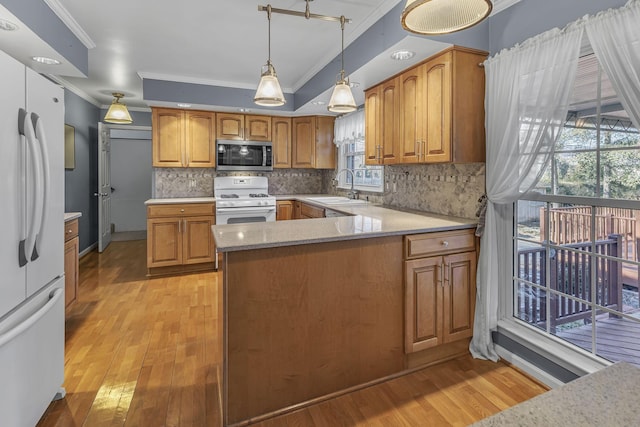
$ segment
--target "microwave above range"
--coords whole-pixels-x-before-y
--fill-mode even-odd
[[[216,169],[220,171],[273,171],[272,142],[254,141],[228,140],[216,140],[216,147],[217,156]]]

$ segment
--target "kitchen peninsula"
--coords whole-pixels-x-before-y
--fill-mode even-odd
[[[405,373],[413,369],[466,353],[471,334],[475,291],[476,241],[474,234],[475,220],[400,211],[367,204],[329,206],[347,216],[301,220],[220,225],[212,227],[216,245],[222,256],[223,283],[218,298],[219,312],[223,314],[223,412],[225,425],[240,425],[279,414],[313,402]]]

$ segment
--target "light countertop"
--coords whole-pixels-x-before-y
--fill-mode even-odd
[[[620,362],[585,376],[517,405],[474,424],[473,427],[505,427],[517,426],[524,427],[547,426],[640,426],[640,412],[637,406],[637,400],[640,393],[640,369],[628,363]]]
[[[275,196],[281,200],[299,200],[329,209],[343,212],[350,216],[257,223],[214,225],[212,229],[218,251],[226,252],[314,243],[430,232],[475,228],[478,220],[432,214],[404,211],[371,204],[345,205],[324,205],[306,200],[307,195],[293,195],[289,196]]]
[[[79,212],[66,212],[64,215],[64,221],[67,222],[81,217],[83,213]]]
[[[197,203],[215,203],[215,197],[194,197],[192,198],[172,198],[150,199],[145,201],[145,205],[162,204],[174,204]]]

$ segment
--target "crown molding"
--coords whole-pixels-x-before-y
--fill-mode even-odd
[[[508,8],[521,1],[522,0],[494,0],[493,3],[493,8],[491,13],[490,16],[493,16]]]
[[[68,11],[58,0],[43,0],[49,7],[61,20],[69,29],[83,44],[88,49],[92,49],[96,47],[95,43]]]

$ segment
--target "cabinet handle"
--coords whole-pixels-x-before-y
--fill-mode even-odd
[[[71,229],[70,229],[66,232],[70,234],[74,231]]]
[[[442,246],[447,247],[448,247],[449,243],[449,242],[445,240],[444,239],[441,243]]]
[[[449,282],[449,264],[445,263],[443,263],[444,275],[444,280],[445,282]]]
[[[182,231],[182,220],[179,220],[178,225],[178,233],[180,234]]]
[[[181,211],[183,214],[185,212],[184,208],[182,208]]]

